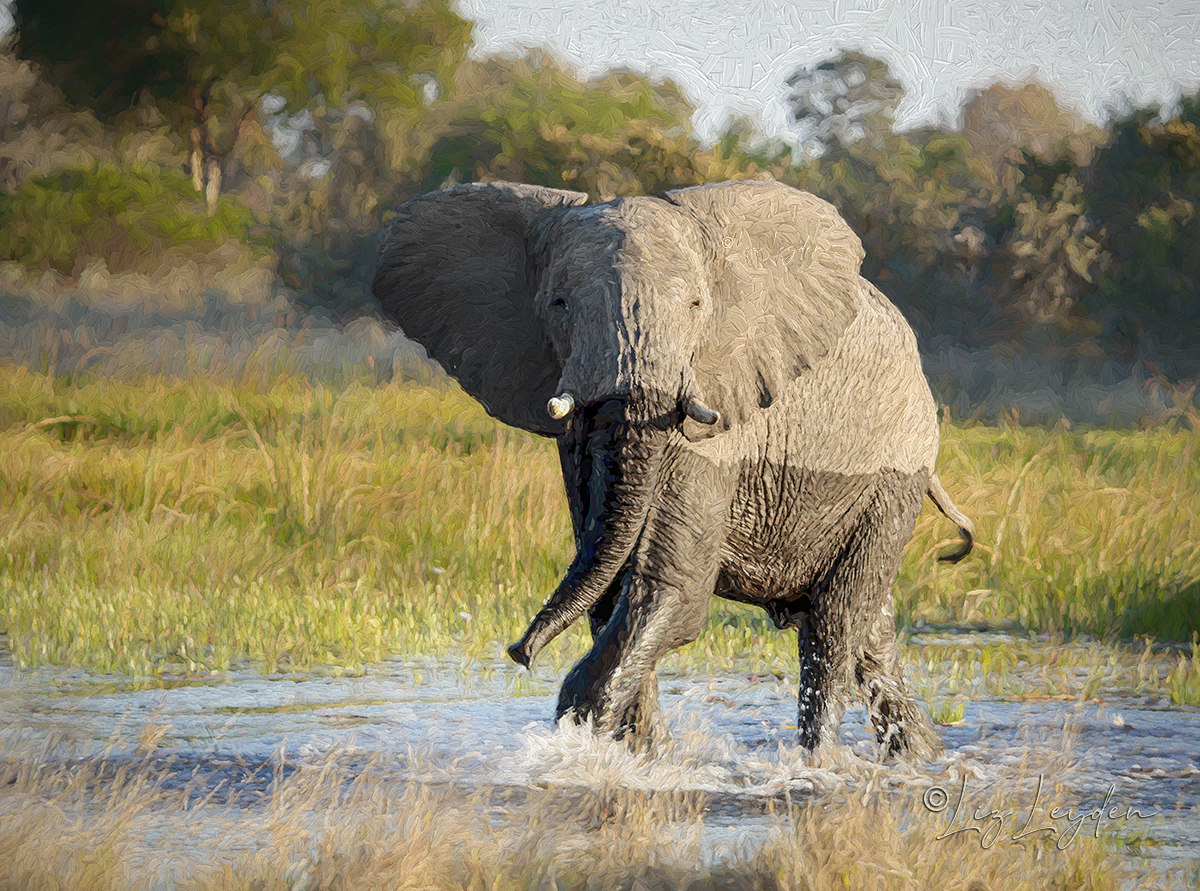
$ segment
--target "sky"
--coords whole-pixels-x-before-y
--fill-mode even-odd
[[[1056,93],[1061,104],[1095,125],[1104,122],[1109,110],[1156,102],[1169,108],[1181,93],[1200,89],[1200,0],[809,0],[799,3],[782,0],[458,0],[460,12],[475,22],[476,55],[517,55],[522,47],[542,47],[591,77],[618,66],[678,82],[697,109],[694,125],[701,139],[714,139],[732,119],[745,115],[769,136],[788,137],[784,80],[799,68],[817,64],[843,49],[857,49],[886,61],[908,92],[896,116],[899,127],[958,122],[956,111],[969,90],[1000,80],[1015,84],[1033,76]],[[0,35],[11,29],[10,0],[0,0]]]
[[[732,117],[747,116],[771,136],[787,136],[784,80],[799,68],[816,65],[842,49],[856,49],[886,61],[908,92],[896,115],[899,128],[938,123],[958,124],[956,111],[969,91],[1000,80],[1015,84],[1033,76],[1055,92],[1061,104],[1095,125],[1104,122],[1109,109],[1156,102],[1166,107],[1200,87],[1200,0],[818,0],[652,0],[459,0],[462,13],[476,23],[477,54],[512,53],[521,46],[543,46],[590,77],[617,66],[677,81],[697,108],[696,133],[703,139],[714,138]]]

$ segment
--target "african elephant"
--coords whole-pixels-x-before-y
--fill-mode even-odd
[[[585,194],[520,184],[467,184],[407,200],[383,234],[373,290],[383,309],[500,421],[557,439],[577,548],[561,582],[509,654],[526,667],[545,644],[588,611],[594,645],[564,680],[556,710],[617,736],[651,741],[662,730],[657,705],[656,661],[701,634],[711,594],[764,607],[777,626],[798,631],[800,657],[799,736],[809,750],[836,738],[851,679],[863,690],[876,736],[888,753],[933,754],[941,743],[926,713],[907,693],[896,647],[891,588],[925,493],[958,526],[964,544],[943,559],[958,560],[972,548],[972,524],[948,498],[933,470],[939,442],[935,408],[910,327],[892,304],[858,273],[864,256],[860,241],[828,203],[788,186],[749,181],[713,184],[589,205]]]

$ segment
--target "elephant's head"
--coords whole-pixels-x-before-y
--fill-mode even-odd
[[[588,207],[583,193],[504,183],[466,185],[417,197],[402,205],[383,237],[374,291],[386,312],[498,419],[542,435],[569,436],[580,451],[584,508],[575,557],[562,582],[510,653],[522,665],[601,597],[631,554],[652,504],[667,442],[677,431],[691,439],[722,434],[768,408],[786,384],[832,348],[858,310],[862,245],[830,205],[806,193],[774,184],[741,181],[676,190],[660,198],[634,196]]]
[[[621,399],[640,421],[663,429],[677,423],[683,413],[705,424],[716,424],[720,415],[702,403],[691,362],[713,309],[711,252],[698,221],[664,200],[644,199],[613,202],[559,214],[535,226],[534,248],[542,268],[534,290],[534,312],[562,368],[555,395],[546,405],[551,417],[567,418],[577,409],[609,399]]]

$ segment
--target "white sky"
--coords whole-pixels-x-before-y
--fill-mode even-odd
[[[695,124],[702,139],[716,136],[730,116],[747,115],[771,135],[784,135],[787,126],[783,81],[799,67],[818,64],[841,48],[856,48],[884,60],[909,91],[897,114],[901,127],[955,119],[955,110],[966,91],[1000,80],[1017,81],[1034,74],[1066,105],[1094,124],[1104,121],[1106,105],[1123,106],[1123,96],[1140,106],[1155,101],[1167,106],[1200,86],[1200,0],[846,0],[570,0],[458,0],[463,15],[479,23],[474,33],[479,54],[512,53],[518,46],[543,46],[590,77],[612,67],[627,67],[645,74],[670,77],[682,86],[698,109]]]

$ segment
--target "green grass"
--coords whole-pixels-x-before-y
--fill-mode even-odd
[[[1179,655],[1165,680],[1172,702],[1177,705],[1200,706],[1200,636],[1194,636],[1190,650],[1190,656]]]
[[[1083,631],[1103,637],[1149,635],[1161,640],[1188,641],[1200,624],[1200,418],[1192,414],[1189,429],[1176,423],[1139,431],[990,427],[944,428],[938,471],[953,499],[977,524],[976,553],[954,569],[934,564],[934,554],[954,530],[927,505],[902,564],[897,606],[901,621],[1015,623],[1023,627],[1073,635]]]
[[[950,723],[962,700],[1013,700],[1053,698],[1080,701],[1100,701],[1113,698],[1142,697],[1184,706],[1200,704],[1200,649],[1194,642],[1189,650],[1179,644],[1156,644],[1148,638],[1132,642],[1077,639],[1068,643],[1060,634],[1047,637],[1019,636],[984,644],[969,636],[956,640],[919,638],[902,649],[916,696],[927,701],[930,713],[942,723]]]
[[[944,725],[951,725],[959,723],[964,719],[965,713],[965,703],[961,702],[946,702],[931,711],[931,716],[936,723]]]
[[[72,664],[139,675],[223,672],[246,659],[270,671],[329,666],[344,672],[389,655],[435,654],[482,662],[498,659],[555,585],[570,556],[569,522],[553,443],[500,425],[455,387],[354,383],[330,389],[298,376],[72,381],[5,365],[0,368],[0,632],[7,632],[17,665]],[[952,567],[935,561],[956,532],[929,504],[908,548],[896,592],[901,623],[1004,623],[1061,633],[1190,641],[1200,612],[1200,435],[1179,425],[1138,431],[947,427],[938,470],[951,497],[975,520],[979,545],[972,556]],[[763,612],[713,600],[708,630],[666,665],[791,671],[795,638],[776,631]],[[586,633],[579,623],[539,658],[543,666],[559,667],[585,648]],[[1195,670],[1179,668],[1179,696],[1195,695]]]

